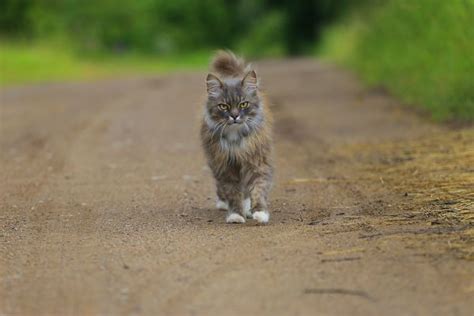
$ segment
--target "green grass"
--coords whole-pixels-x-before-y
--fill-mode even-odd
[[[422,108],[428,111],[435,120],[449,120],[474,121],[474,26],[474,0],[435,1],[431,0],[410,1],[406,0],[391,0],[384,2],[373,2],[372,6],[357,10],[338,23],[327,29],[323,35],[323,40],[318,49],[319,54],[354,70],[369,85],[385,86],[391,93],[401,99],[404,103]]]
[[[210,52],[206,51],[164,57],[129,54],[116,56],[108,55],[82,57],[64,46],[42,43],[31,44],[3,41],[0,44],[0,86],[7,86],[30,83],[85,80],[94,80],[102,78],[139,74],[164,73],[177,70],[194,69],[204,68],[208,63]]]

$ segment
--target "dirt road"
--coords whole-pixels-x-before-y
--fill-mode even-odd
[[[340,70],[309,60],[261,63],[259,68],[276,117],[276,183],[271,196],[271,218],[269,226],[224,224],[224,213],[214,208],[215,200],[212,178],[201,153],[197,131],[205,72],[94,83],[61,84],[9,89],[1,91],[0,315],[383,315],[469,315],[474,309],[474,236],[473,227],[474,133],[472,129],[454,130],[434,125],[406,110],[382,92],[363,90],[355,78]]]

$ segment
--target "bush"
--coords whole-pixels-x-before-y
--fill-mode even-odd
[[[0,37],[24,37],[43,40],[70,41],[70,45],[82,52],[99,53],[106,52],[177,53],[199,49],[229,48],[238,49],[240,45],[253,54],[261,55],[262,48],[266,50],[272,55],[279,55],[283,53],[299,54],[307,51],[308,44],[312,45],[317,38],[322,25],[328,22],[347,6],[348,0],[303,0],[299,1],[287,0],[203,0],[199,1],[187,0],[99,0],[1,0],[0,5]]]
[[[320,50],[323,56],[327,56],[354,69],[370,85],[384,85],[395,95],[401,98],[404,102],[418,106],[429,111],[436,120],[456,119],[472,121],[474,117],[474,35],[472,24],[474,20],[474,0],[436,1],[431,0],[403,1],[392,0],[382,4],[372,1],[372,7],[366,6],[364,10],[359,9],[339,23],[326,30]]]
[[[271,57],[280,57],[285,55],[286,53],[285,41],[283,27],[285,25],[283,13],[275,11],[258,21],[258,26],[251,29],[248,35],[243,38],[235,48],[245,55],[255,57],[260,57],[264,56]]]

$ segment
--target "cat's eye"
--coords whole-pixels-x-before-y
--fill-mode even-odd
[[[245,102],[241,102],[239,105],[239,106],[241,109],[245,109],[249,107],[249,102],[247,101],[243,101]]]
[[[229,105],[225,104],[218,104],[218,106],[219,110],[224,111],[228,111],[229,109]]]

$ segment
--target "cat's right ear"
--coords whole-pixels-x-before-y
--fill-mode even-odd
[[[209,97],[216,98],[221,94],[223,85],[222,84],[218,77],[212,74],[208,74],[206,79],[207,89],[207,90]]]

